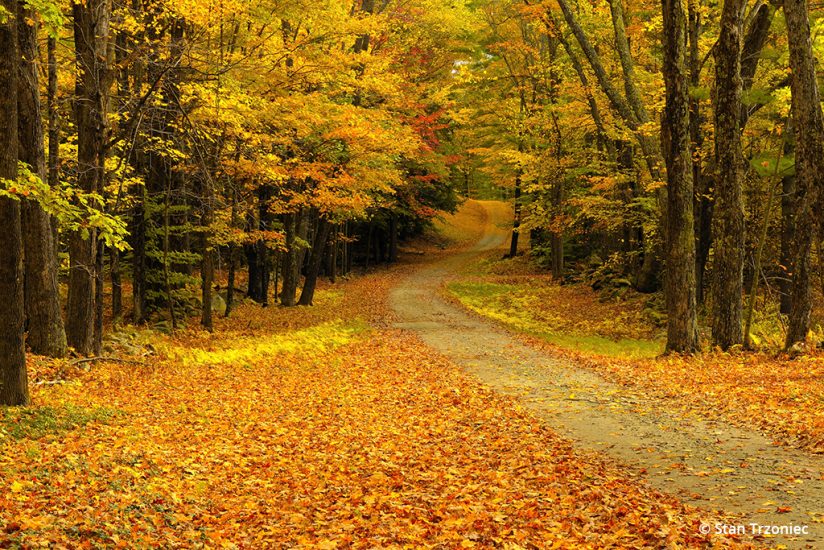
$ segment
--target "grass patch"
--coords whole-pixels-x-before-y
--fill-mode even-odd
[[[187,345],[170,347],[162,351],[171,358],[176,358],[189,365],[243,364],[270,356],[284,354],[315,354],[324,353],[353,342],[359,335],[371,329],[367,322],[359,319],[345,321],[337,320],[323,323],[304,329],[263,336],[246,336],[227,338],[212,347],[218,349],[198,349]]]
[[[69,404],[55,407],[49,406],[30,408],[17,407],[0,409],[0,434],[16,439],[40,439],[50,435],[59,435],[86,425],[92,422],[106,422],[117,414],[116,410],[103,407],[85,408]]]
[[[595,322],[585,316],[593,306],[589,304],[573,303],[575,296],[545,285],[517,284],[507,284],[484,281],[462,281],[448,284],[446,290],[466,307],[479,314],[500,322],[512,329],[532,335],[563,348],[612,357],[637,359],[655,357],[663,351],[663,343],[654,339],[643,339],[620,336],[626,330],[623,319],[612,316]],[[599,313],[593,312],[596,319]]]

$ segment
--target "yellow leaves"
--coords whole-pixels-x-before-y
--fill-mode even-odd
[[[185,365],[211,365],[230,364],[239,365],[265,357],[270,357],[281,354],[316,354],[325,352],[350,343],[360,334],[369,329],[362,321],[356,320],[347,323],[340,321],[334,321],[313,327],[284,334],[270,336],[265,342],[257,338],[242,338],[231,339],[221,338],[212,344],[211,349],[198,349],[189,345],[160,347],[160,351],[171,359],[180,361]]]

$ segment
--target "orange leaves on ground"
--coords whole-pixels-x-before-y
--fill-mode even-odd
[[[620,471],[590,455],[582,455],[511,401],[481,386],[407,333],[379,328],[385,320],[385,297],[392,272],[321,292],[326,307],[296,310],[245,308],[215,336],[193,330],[161,343],[155,364],[144,367],[102,363],[78,379],[79,385],[38,387],[34,399],[45,405],[90,410],[104,406],[118,412],[104,419],[38,438],[4,439],[0,456],[0,539],[6,544],[84,546],[202,546],[343,548],[402,547],[504,547],[517,548],[733,546],[734,541],[710,539],[698,532],[700,518],[672,500],[633,482]],[[186,345],[218,353],[249,337],[275,341],[355,318],[372,319],[376,328],[340,346],[320,352],[262,353],[241,363],[199,361],[193,364],[161,357],[165,346]]]

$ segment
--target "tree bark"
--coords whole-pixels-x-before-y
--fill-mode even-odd
[[[812,48],[807,0],[784,0],[784,10],[788,35],[789,51],[789,62],[792,73],[791,87],[793,124],[796,140],[796,192],[795,227],[793,245],[791,308],[785,344],[787,350],[796,343],[805,341],[809,332],[811,307],[810,262],[812,244],[818,232],[821,213],[821,198],[824,187],[824,124],[816,75],[816,63]]]
[[[643,104],[638,86],[632,57],[624,23],[625,17],[622,0],[609,0],[616,46],[623,73],[626,98],[638,121],[643,124],[649,121],[649,116]]]
[[[25,261],[24,268],[25,306],[28,332],[27,343],[33,353],[55,357],[64,357],[67,351],[66,337],[59,298],[58,281],[58,261],[51,218],[36,201],[25,200],[21,204]],[[47,173],[39,86],[37,24],[18,24],[18,43],[20,54],[17,97],[18,101],[18,159],[30,166],[33,173],[45,182],[48,178]],[[36,21],[37,15],[18,0],[18,21]]]
[[[742,90],[751,90],[763,49],[769,36],[769,32],[773,19],[775,9],[770,3],[766,2],[757,7],[743,41],[741,56],[741,68]],[[751,114],[748,106],[742,104],[740,112],[740,128],[745,128]]]
[[[740,120],[742,84],[741,75],[741,50],[744,0],[724,0],[721,23],[721,30],[715,53],[716,65],[715,150],[718,173],[715,189],[714,222],[715,257],[713,271],[713,292],[712,335],[714,344],[725,350],[732,346],[743,343],[742,325],[744,248],[745,244],[744,210],[742,196],[742,158]]]
[[[664,65],[663,70],[666,88],[666,103],[662,125],[662,141],[667,169],[667,201],[665,247],[666,268],[665,281],[665,294],[668,316],[667,351],[692,353],[698,349],[695,278],[695,245],[693,229],[693,188],[689,133],[689,99],[687,61],[687,20],[681,0],[662,0]]]
[[[0,251],[0,302],[3,306],[0,310],[0,405],[27,405],[29,400],[24,341],[23,251],[20,202],[9,198],[0,197]],[[4,91],[0,96],[0,179],[16,181],[17,177],[18,148],[17,137],[18,122],[17,89],[19,54],[17,43],[17,31],[16,0],[1,0],[0,4],[9,14],[7,21],[0,23],[0,83]]]
[[[48,182],[51,187],[57,186],[59,182],[59,170],[60,166],[59,155],[59,122],[57,96],[58,77],[57,72],[56,49],[56,39],[50,36],[47,41],[48,82],[47,86],[48,116]]]
[[[509,258],[515,258],[517,255],[519,239],[521,219],[521,185],[522,173],[520,168],[518,168],[515,176],[514,195],[514,217],[510,243]]]
[[[106,152],[106,134],[109,91],[112,75],[108,65],[109,24],[111,11],[109,0],[89,0],[73,4],[75,50],[79,72],[76,80],[75,117],[77,128],[77,141],[78,187],[85,192],[99,192],[103,181],[104,160]],[[79,230],[70,236],[70,271],[66,331],[68,344],[81,354],[87,355],[93,351],[95,309],[96,249],[96,231],[91,229],[85,237]]]
[[[296,297],[299,275],[297,240],[298,219],[300,212],[290,213],[285,215],[284,226],[286,237],[286,250],[283,256],[283,285],[281,293],[281,305],[291,307],[296,305]]]
[[[312,305],[314,294],[328,239],[332,224],[320,216],[318,221],[318,225],[312,248],[304,284],[298,304],[306,306]]]

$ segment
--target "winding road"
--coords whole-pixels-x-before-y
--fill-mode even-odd
[[[579,447],[606,455],[657,489],[678,496],[682,501],[706,510],[707,529],[717,530],[742,527],[750,533],[752,524],[763,526],[798,526],[805,535],[768,537],[765,541],[793,548],[824,548],[824,524],[813,521],[824,515],[824,457],[774,445],[764,435],[720,421],[680,415],[677,402],[655,399],[634,390],[611,383],[595,373],[531,347],[500,326],[470,313],[440,297],[444,282],[459,275],[462,269],[478,256],[507,245],[505,210],[499,203],[468,201],[463,208],[476,218],[479,237],[475,245],[423,264],[394,288],[389,299],[397,318],[396,327],[416,332],[424,342],[495,390],[517,397],[552,428],[576,442]],[[711,511],[718,510],[741,517],[731,528]]]

